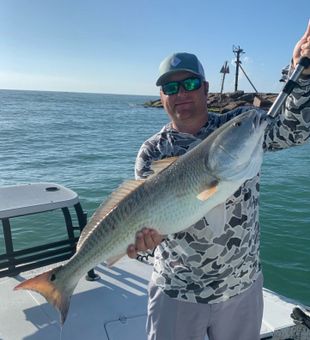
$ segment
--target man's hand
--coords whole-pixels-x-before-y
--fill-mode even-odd
[[[293,65],[295,68],[298,62],[301,57],[306,57],[310,58],[310,21],[309,19],[308,26],[305,33],[302,38],[298,41],[294,49],[293,54]],[[304,70],[302,74],[306,75],[310,75],[310,67],[309,67]]]
[[[156,230],[148,228],[144,228],[136,234],[135,244],[132,244],[128,246],[127,251],[127,255],[131,258],[136,258],[137,256],[137,252],[141,251],[145,251],[154,249],[156,246],[160,244],[163,239],[163,236],[159,234]]]

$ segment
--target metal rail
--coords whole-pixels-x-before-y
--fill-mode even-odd
[[[14,276],[21,272],[69,259],[75,252],[77,242],[79,237],[74,235],[74,231],[78,230],[79,234],[85,226],[87,218],[79,202],[74,207],[77,215],[78,223],[77,228],[73,225],[70,211],[68,207],[62,208],[66,230],[67,238],[59,241],[51,242],[38,246],[18,250],[14,250],[14,246],[13,242],[11,225],[10,221],[15,217],[5,218],[1,218],[3,230],[5,250],[5,254],[0,254],[0,277],[9,276]]]

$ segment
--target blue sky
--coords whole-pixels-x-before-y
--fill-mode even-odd
[[[233,63],[234,56],[232,50],[233,45],[240,45],[246,53],[242,57],[243,67],[259,92],[278,92],[282,86],[279,82],[282,67],[289,63],[294,45],[305,31],[310,15],[310,7],[309,0],[290,1],[262,0],[193,0],[189,1],[177,0],[0,0],[0,89],[23,89],[151,95],[158,95],[158,89],[155,84],[159,64],[162,59],[173,52],[184,51],[197,54],[205,68],[206,76],[210,83],[210,91],[215,92],[220,90],[221,78],[220,69],[226,59],[230,64],[230,74],[226,77],[224,92],[233,91],[235,67]],[[247,80],[241,76],[239,90],[253,91]]]

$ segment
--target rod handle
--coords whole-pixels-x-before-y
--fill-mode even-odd
[[[296,81],[298,80],[304,69],[309,67],[310,65],[310,58],[306,57],[301,57],[292,74],[289,79],[269,110],[267,114],[271,117],[275,117],[288,96],[296,86],[297,85]]]

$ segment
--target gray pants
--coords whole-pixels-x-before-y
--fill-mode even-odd
[[[263,297],[262,293],[263,279],[261,275],[252,286],[247,291],[224,302],[212,304],[204,304],[185,302],[170,298],[158,287],[150,282],[149,291],[148,316],[146,328],[147,328],[148,340],[203,340],[207,334],[210,340],[256,340],[260,339],[260,333],[263,311]]]

